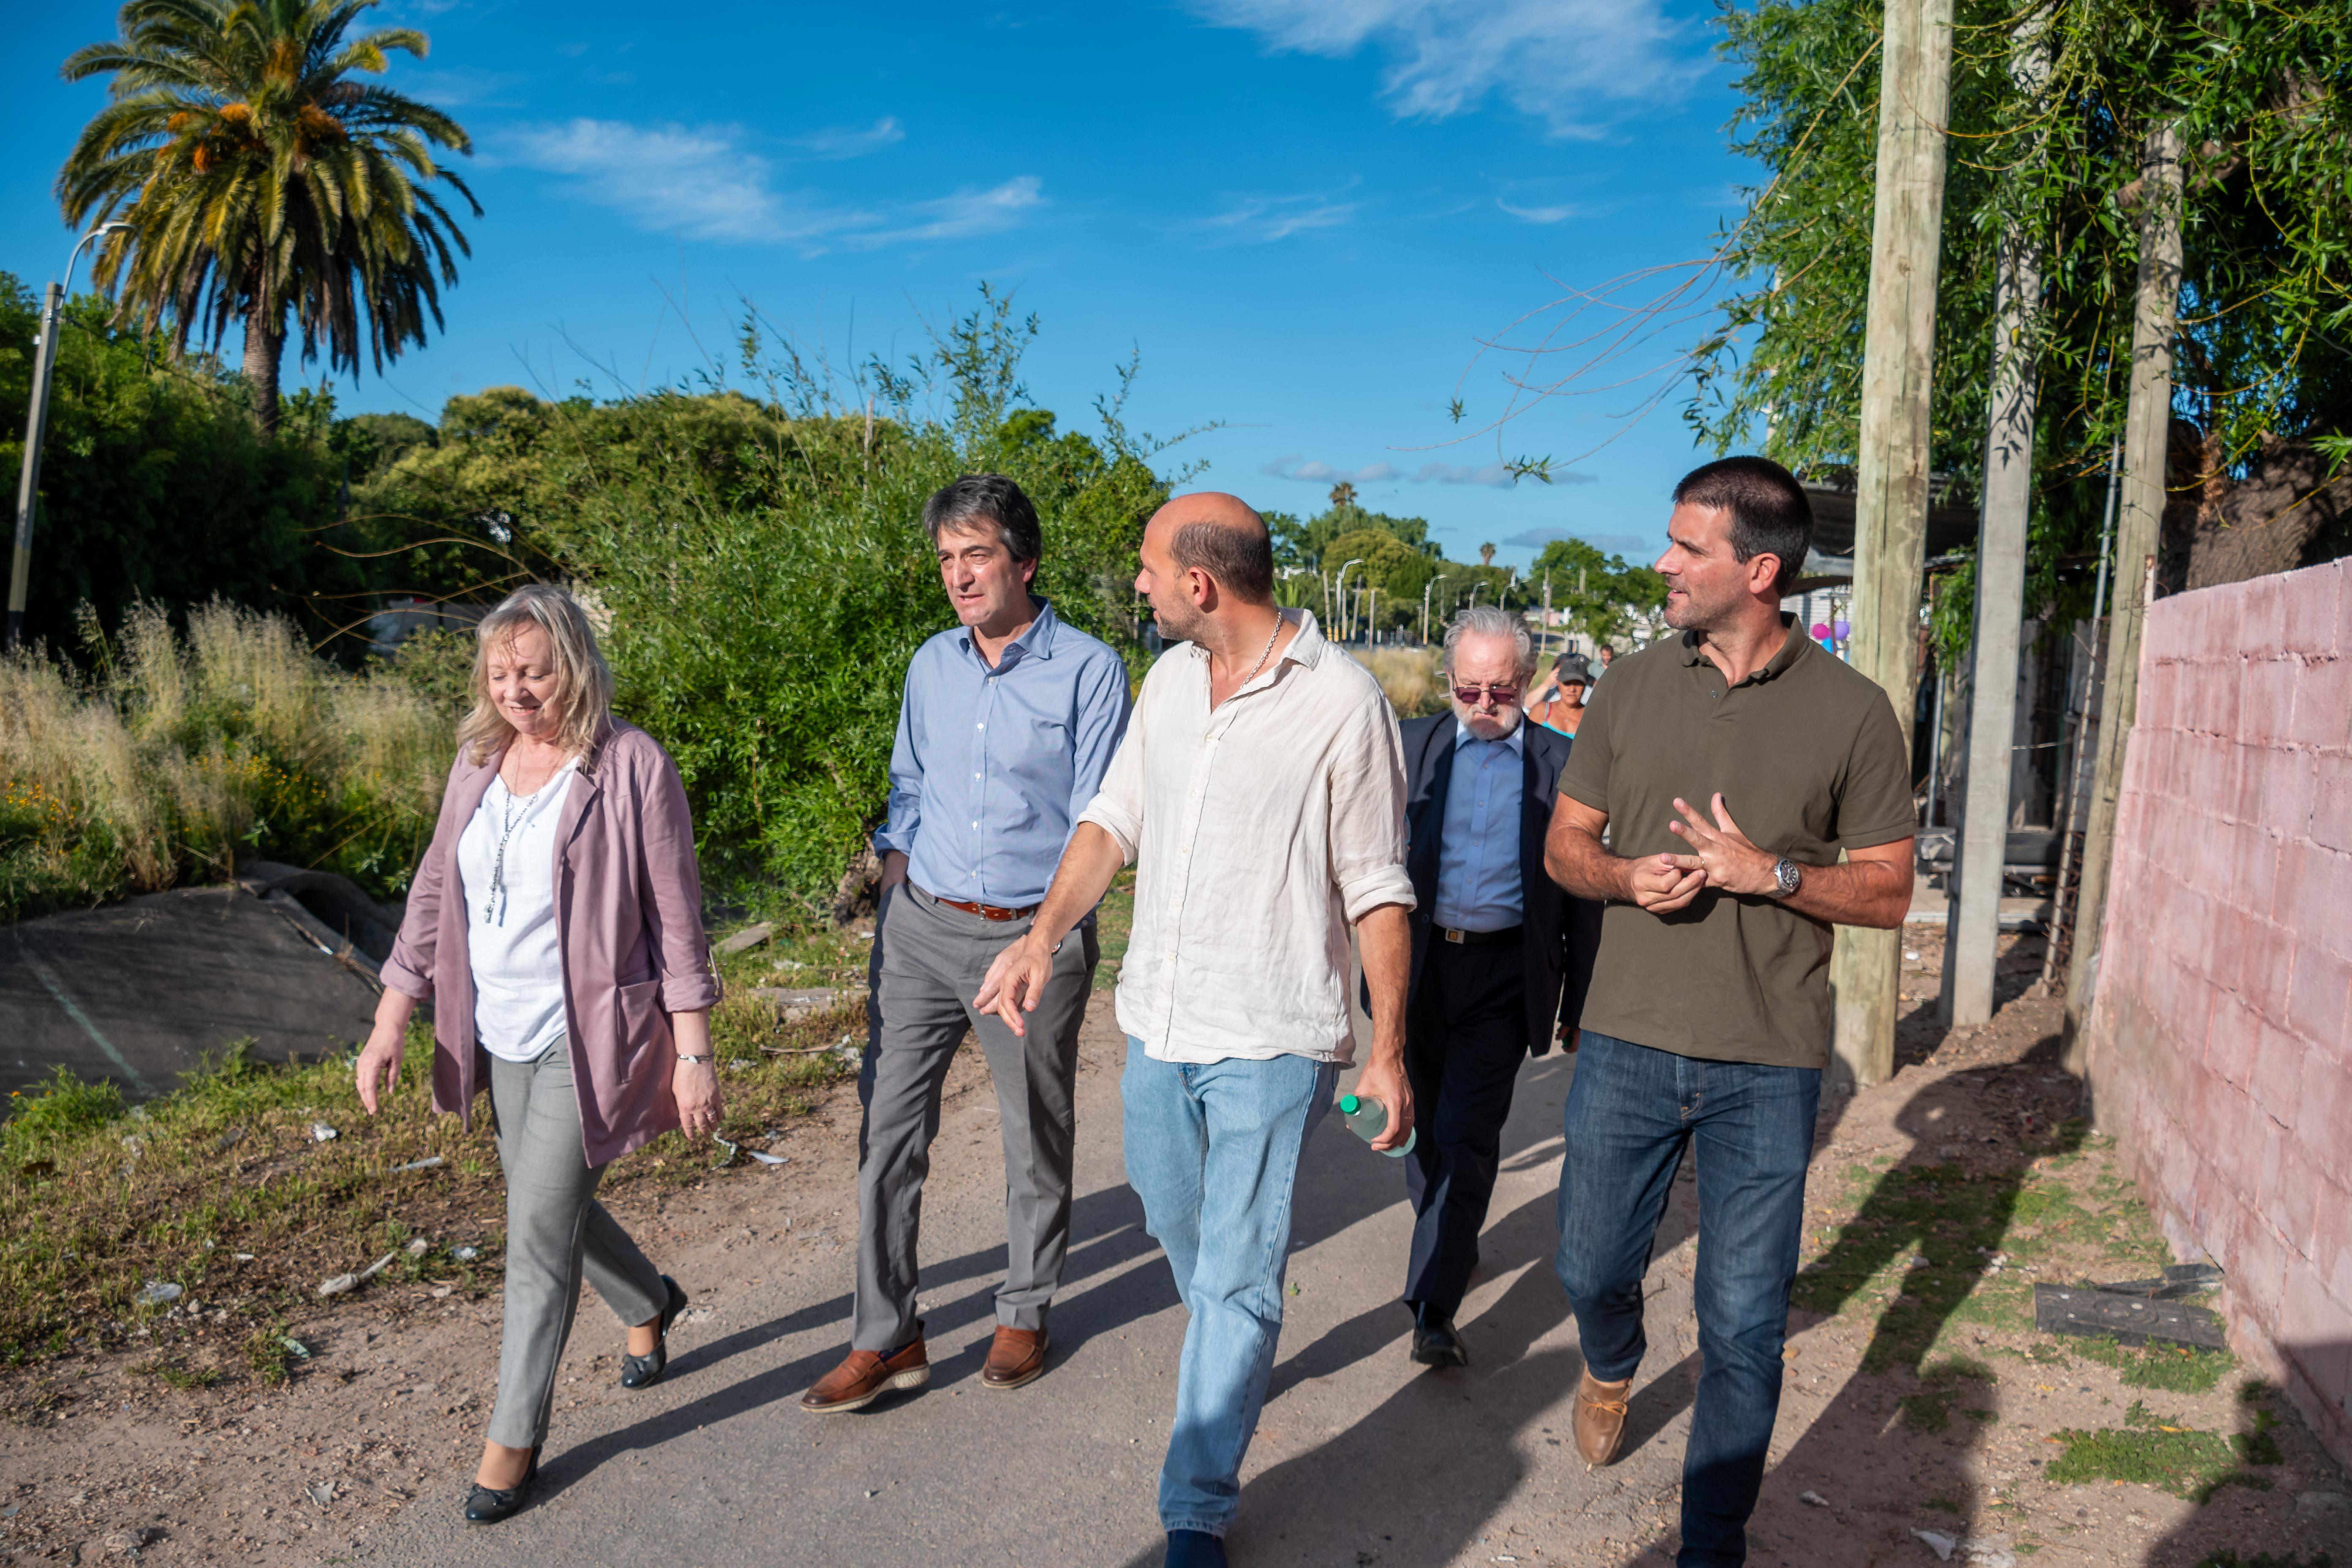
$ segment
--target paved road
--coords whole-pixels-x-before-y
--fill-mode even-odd
[[[361,1542],[359,1561],[388,1564],[1105,1564],[1140,1568],[1160,1562],[1155,1492],[1184,1316],[1122,1172],[1116,1081],[1120,1049],[1103,993],[1088,1027],[1080,1084],[1079,1194],[1050,1374],[1024,1391],[993,1394],[978,1384],[1003,1265],[1002,1169],[993,1100],[983,1089],[951,1106],[941,1125],[925,1222],[924,1300],[934,1376],[929,1388],[851,1415],[811,1418],[793,1401],[846,1350],[855,1198],[842,1187],[813,1220],[810,1189],[777,1181],[770,1208],[747,1198],[740,1277],[719,1286],[711,1317],[675,1331],[672,1375],[638,1395],[608,1388],[609,1359],[559,1414],[541,1504],[491,1531],[457,1523],[458,1491],[426,1496]],[[1562,1105],[1572,1065],[1553,1055],[1524,1072],[1479,1279],[1463,1315],[1475,1364],[1465,1372],[1428,1373],[1406,1362],[1408,1315],[1396,1300],[1409,1227],[1400,1166],[1375,1157],[1328,1117],[1309,1148],[1298,1198],[1290,1299],[1277,1365],[1230,1545],[1236,1564],[1396,1564],[1560,1561],[1581,1542],[1605,1562],[1632,1556],[1599,1547],[1672,1512],[1695,1362],[1689,1331],[1690,1187],[1679,1193],[1653,1276],[1652,1357],[1633,1412],[1629,1458],[1590,1475],[1566,1445],[1568,1405],[1581,1363],[1549,1262]],[[609,1325],[592,1303],[566,1370],[584,1373]],[[778,1240],[782,1214],[830,1227],[819,1247]]]

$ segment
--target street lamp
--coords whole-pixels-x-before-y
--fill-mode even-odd
[[[26,434],[21,467],[13,556],[5,625],[5,647],[11,652],[20,647],[28,587],[30,556],[40,461],[55,367],[63,298],[81,250],[94,241],[131,227],[127,222],[115,219],[84,235],[69,253],[63,283],[51,282],[47,289],[33,378],[29,391]]]
[[[1431,593],[1437,582],[1444,580],[1450,574],[1438,574],[1425,584],[1422,620],[1423,637],[1423,641],[1425,647],[1429,640],[1429,608]]]
[[[1340,640],[1343,645],[1347,641],[1348,621],[1348,602],[1345,596],[1344,580],[1347,571],[1352,566],[1363,563],[1363,558],[1353,558],[1343,564],[1339,570],[1335,586],[1336,611],[1339,620]]]
[[[1473,608],[1476,607],[1478,592],[1484,585],[1484,581],[1474,582],[1473,591],[1469,604],[1469,607]]]

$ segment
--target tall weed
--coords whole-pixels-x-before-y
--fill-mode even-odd
[[[215,603],[191,613],[184,631],[154,606],[135,607],[113,638],[85,618],[91,672],[27,651],[0,661],[0,920],[13,920],[195,880],[219,880],[241,859],[266,858],[341,871],[380,898],[404,891],[433,821],[451,752],[454,714],[394,668],[355,678],[309,654],[286,619]]]

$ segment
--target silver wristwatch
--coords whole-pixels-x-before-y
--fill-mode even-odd
[[[1782,856],[1777,862],[1773,871],[1778,889],[1775,896],[1784,899],[1794,895],[1800,890],[1802,881],[1802,868],[1791,859]]]

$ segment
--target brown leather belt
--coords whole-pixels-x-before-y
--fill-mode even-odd
[[[1023,919],[1034,913],[1038,906],[1034,905],[1015,909],[936,897],[935,901],[943,906],[971,913],[992,921],[1002,922]]]

